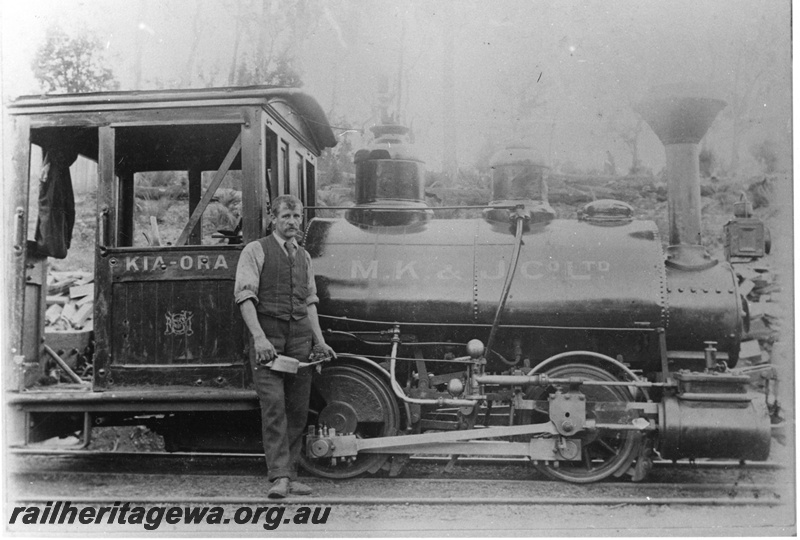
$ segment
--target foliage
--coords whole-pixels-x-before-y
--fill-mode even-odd
[[[177,185],[186,187],[188,184],[188,173],[184,171],[144,171],[136,174],[137,185],[152,187],[168,187]]]
[[[767,10],[761,9],[757,20],[748,20],[744,33],[733,33],[729,36],[730,42],[720,44],[722,48],[732,51],[733,58],[719,61],[732,76],[731,84],[727,87],[728,94],[725,98],[727,105],[720,114],[729,121],[732,130],[730,139],[731,149],[728,169],[731,174],[740,174],[740,146],[748,139],[747,134],[761,122],[754,122],[752,118],[762,116],[762,111],[770,109],[786,97],[782,95],[790,85],[786,84],[775,84],[787,75],[781,73],[786,67],[791,66],[791,46],[785,46],[792,42],[786,33],[790,26],[784,19],[769,16]],[[756,158],[762,168],[769,167],[769,160],[762,161],[767,155],[757,156],[751,147],[751,155]],[[733,9],[725,17],[743,16]],[[719,56],[712,46],[711,57]]]
[[[302,75],[296,67],[294,60],[287,49],[278,54],[276,58],[246,59],[239,63],[236,71],[235,86],[264,85],[272,85],[298,88],[303,86]]]
[[[59,27],[54,25],[48,28],[45,41],[37,50],[32,66],[35,77],[45,92],[81,93],[114,90],[119,87],[111,69],[106,65],[101,41],[95,34],[85,31],[76,37],[71,37]]]
[[[318,11],[311,0],[275,0],[271,2],[260,0],[238,0],[228,3],[228,11],[233,14],[235,25],[233,49],[228,70],[227,84],[237,86],[258,85],[269,85],[295,87],[303,87],[302,73],[297,57],[302,57],[303,45],[308,36],[314,34],[314,28],[318,23]],[[206,85],[215,78],[216,73],[210,73],[203,80]]]
[[[754,143],[750,148],[750,153],[757,162],[764,173],[771,174],[777,171],[779,160],[778,152],[775,143],[772,139],[768,138],[759,143]]]
[[[715,153],[712,149],[704,145],[699,153],[699,170],[701,177],[708,178],[715,176],[717,161]]]
[[[747,189],[748,195],[754,209],[764,208],[770,206],[770,201],[774,200],[776,192],[776,183],[778,178],[774,176],[765,176],[762,178],[758,177],[754,180],[751,179],[750,184]]]
[[[318,186],[339,185],[350,185],[354,182],[355,174],[355,166],[352,159],[356,150],[346,131],[339,139],[339,143],[334,148],[326,148],[318,160]],[[344,128],[350,129],[352,125],[345,117],[334,117],[328,114],[331,124]]]
[[[492,157],[498,149],[496,143],[488,134],[484,134],[481,146],[478,151],[475,160],[475,167],[479,173],[488,174],[490,171],[490,163]]]

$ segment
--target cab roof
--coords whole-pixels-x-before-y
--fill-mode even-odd
[[[318,102],[308,94],[297,88],[260,85],[243,87],[228,87],[201,89],[122,91],[73,94],[52,94],[24,96],[18,97],[7,104],[8,114],[17,115],[52,114],[57,113],[119,111],[182,107],[208,107],[232,105],[266,105],[274,101],[285,101],[302,117],[320,149],[336,146],[337,142],[326,116]]]

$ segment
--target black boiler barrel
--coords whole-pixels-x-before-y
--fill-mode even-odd
[[[339,219],[314,219],[306,234],[306,246],[312,256],[320,297],[321,314],[393,322],[469,324],[491,324],[499,301],[512,255],[515,240],[507,225],[499,226],[480,220],[435,220],[406,227],[360,227]],[[640,220],[610,227],[572,220],[555,220],[548,223],[532,225],[524,235],[520,259],[502,318],[502,325],[543,325],[547,326],[636,328],[665,326],[666,318],[664,297],[666,284],[662,250],[655,223]]]

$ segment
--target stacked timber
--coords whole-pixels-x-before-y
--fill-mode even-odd
[[[768,265],[763,263],[735,265],[741,294],[746,298],[749,312],[749,329],[745,334],[740,353],[740,358],[754,364],[766,363],[770,361],[770,353],[773,343],[779,338],[781,327],[782,314],[779,299],[781,288],[777,275],[773,273]]]
[[[48,274],[48,285],[46,301],[47,305],[45,316],[46,332],[68,332],[78,330],[90,332],[93,328],[93,321],[94,279],[91,273],[82,271],[64,272],[57,272],[53,271]]]

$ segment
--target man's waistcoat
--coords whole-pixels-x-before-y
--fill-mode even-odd
[[[308,278],[307,258],[304,249],[298,246],[295,256],[295,263],[290,266],[288,257],[274,235],[259,239],[265,258],[260,277],[257,312],[283,320],[298,320],[307,316]]]

